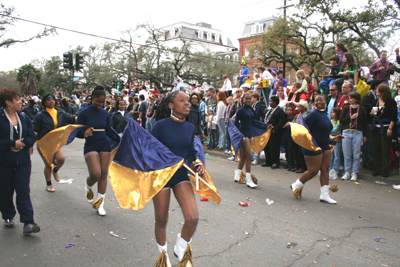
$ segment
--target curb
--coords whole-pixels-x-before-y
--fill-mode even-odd
[[[390,172],[388,173],[392,175],[387,178],[383,178],[382,176],[378,176],[376,177],[372,176],[371,171],[366,169],[362,167],[360,167],[359,175],[359,179],[357,180],[364,181],[368,181],[375,182],[375,181],[387,183],[385,184],[390,185],[396,185],[400,184],[400,178],[398,174],[394,172]],[[205,145],[204,150],[204,154],[208,153],[209,155],[216,156],[223,158],[227,160],[230,155],[227,155],[220,151],[212,150],[208,150]],[[280,161],[285,165],[286,165],[286,161]],[[329,180],[332,181],[334,180]]]

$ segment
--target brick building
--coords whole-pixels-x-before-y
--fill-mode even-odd
[[[242,36],[238,39],[239,43],[239,49],[240,59],[242,56],[246,56],[246,61],[248,69],[249,67],[251,78],[257,71],[257,67],[263,64],[258,58],[258,53],[254,47],[257,41],[259,35],[268,31],[268,27],[272,27],[277,20],[277,19],[273,17],[267,18],[249,22],[246,22],[244,28]],[[289,85],[295,82],[295,71],[288,68],[288,65],[286,65],[286,75],[285,79],[287,80]],[[270,66],[264,66],[267,68],[274,68],[278,70],[282,69],[282,63],[271,62]],[[290,47],[287,48],[290,49]]]

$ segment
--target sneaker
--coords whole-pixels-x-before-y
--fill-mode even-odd
[[[335,170],[333,168],[329,173],[329,179],[330,179],[334,180],[338,178],[338,176]]]
[[[346,180],[350,179],[350,174],[346,172],[341,178],[342,180]]]
[[[260,165],[260,162],[255,160],[253,160],[252,163],[252,165]]]
[[[14,228],[14,224],[13,219],[5,219],[4,222],[4,226],[7,228]]]
[[[356,173],[353,173],[351,176],[350,182],[351,181],[357,181],[357,177],[358,178]]]
[[[24,227],[23,228],[23,234],[27,234],[36,233],[40,231],[40,227],[35,223],[25,223]]]
[[[393,185],[393,188],[396,190],[400,190],[400,185]]]
[[[226,150],[225,149],[224,154],[228,154],[228,150]]]
[[[231,155],[232,155],[232,153],[229,149],[226,154]]]
[[[232,156],[227,159],[230,161],[235,161],[235,156]]]

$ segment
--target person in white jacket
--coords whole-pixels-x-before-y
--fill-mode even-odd
[[[226,92],[227,96],[232,96],[232,84],[227,75],[223,75],[222,77],[224,81],[223,85],[221,89],[221,91],[222,91]]]
[[[218,92],[217,103],[217,107],[216,116],[218,124],[219,139],[218,143],[217,150],[224,150],[226,145],[226,137],[225,139],[226,133],[225,118],[224,118],[226,106],[226,95],[224,91],[220,91]]]

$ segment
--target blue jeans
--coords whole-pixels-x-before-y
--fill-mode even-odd
[[[253,160],[255,160],[259,162],[260,160],[260,153],[258,154],[254,154],[256,153],[252,152],[252,156]]]
[[[266,99],[267,103],[265,103],[267,108],[269,107],[269,101],[271,89],[271,87],[266,87],[268,88],[262,88],[263,91]],[[263,97],[262,95],[261,97]]]
[[[334,78],[325,78],[327,79],[323,80],[319,83],[319,86],[323,91],[326,95],[329,95],[329,87],[333,85],[336,79]]]
[[[231,142],[230,137],[228,132],[228,128],[226,126],[226,136],[227,150],[230,151],[231,151]]]
[[[341,155],[342,145],[342,141],[338,142],[336,142],[336,144],[332,154],[331,155],[331,161],[329,169],[329,171],[333,169],[334,169],[337,174],[339,173],[339,168]]]
[[[219,136],[218,147],[222,149],[225,148],[225,144],[226,140],[225,135],[226,137],[226,131],[225,122],[223,118],[218,121]]]
[[[147,118],[146,123],[146,129],[149,133],[150,132],[154,125],[156,121],[155,118]]]
[[[363,134],[361,131],[355,130],[347,130],[343,132],[343,134],[344,139],[342,140],[343,146],[343,150],[345,161],[345,172],[349,173],[350,174],[355,173],[356,175],[359,171],[359,167],[361,158],[361,146],[363,142]],[[352,161],[352,155],[353,157],[353,165],[351,169]]]
[[[214,149],[215,147],[216,131],[216,129],[212,129],[211,131],[209,144],[208,148],[210,149]]]

